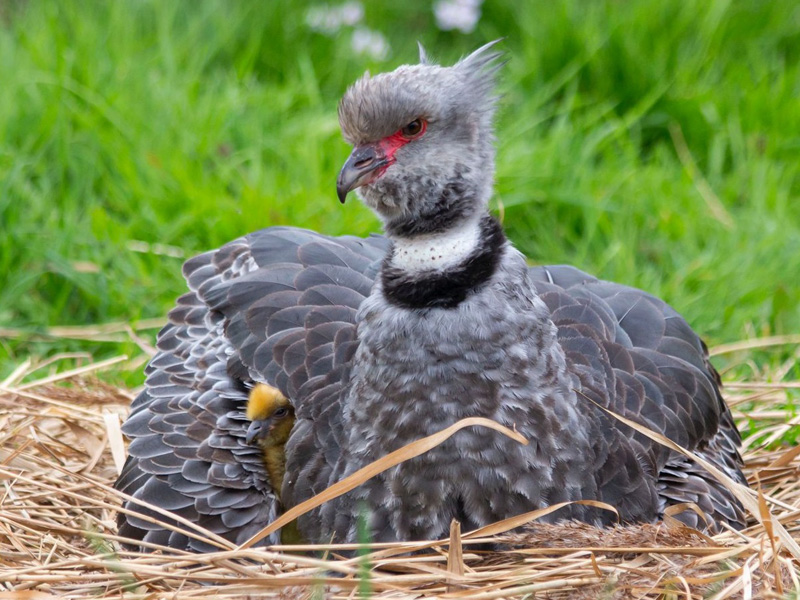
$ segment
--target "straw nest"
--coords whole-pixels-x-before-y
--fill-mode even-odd
[[[670,516],[658,524],[598,529],[580,523],[536,524],[539,511],[473,532],[461,532],[454,522],[450,538],[433,543],[380,544],[349,553],[355,546],[302,547],[316,552],[284,552],[287,548],[235,548],[219,542],[219,552],[203,555],[128,552],[120,549],[114,523],[120,495],[111,487],[123,462],[125,449],[120,427],[134,393],[105,384],[94,375],[122,358],[44,376],[42,366],[25,363],[0,384],[0,598],[95,598],[99,597],[196,598],[479,598],[797,598],[800,587],[800,448],[782,444],[800,424],[800,417],[792,408],[800,395],[800,382],[786,382],[787,374],[794,371],[792,361],[766,374],[753,367],[751,381],[726,382],[725,393],[744,436],[743,454],[747,464],[746,473],[755,492],[743,488],[736,490],[751,515],[751,527],[710,537],[683,527]],[[717,349],[746,359],[748,349],[787,342],[787,338],[752,341]],[[411,455],[425,450],[418,446],[409,451]],[[194,534],[214,537],[195,528]]]

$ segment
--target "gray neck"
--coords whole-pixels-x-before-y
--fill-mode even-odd
[[[450,177],[442,181],[433,174],[410,174],[392,180],[381,178],[362,192],[369,206],[381,206],[402,207],[404,209],[384,214],[377,210],[383,221],[386,234],[393,238],[407,238],[419,235],[441,233],[458,228],[464,223],[480,218],[486,213],[489,199],[492,193],[491,147],[488,147],[489,156],[476,158],[478,165],[459,162],[450,166]]]

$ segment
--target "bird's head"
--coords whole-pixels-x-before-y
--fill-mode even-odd
[[[421,64],[401,66],[394,71],[372,77],[367,73],[347,90],[339,106],[339,119],[344,139],[355,147],[336,180],[338,196],[343,203],[348,192],[358,188],[360,197],[382,220],[388,235],[409,236],[441,230],[485,211],[491,192],[494,169],[493,129],[492,120],[497,98],[494,91],[495,76],[500,66],[500,53],[493,49],[496,41],[484,46],[452,66],[444,67],[429,63],[421,47]]]
[[[255,442],[262,446],[272,446],[282,444],[286,442],[294,422],[294,410],[289,401],[279,390],[266,384],[258,383],[249,394],[246,411],[246,417],[251,421],[246,434],[246,443],[251,445]]]

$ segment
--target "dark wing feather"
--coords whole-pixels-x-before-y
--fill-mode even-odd
[[[531,267],[530,273],[558,328],[559,338],[582,384],[582,394],[624,416],[662,434],[686,448],[699,453],[735,480],[745,482],[741,473],[742,460],[738,452],[740,437],[719,389],[720,377],[710,363],[706,346],[681,316],[663,301],[638,289],[599,280],[571,266]],[[695,502],[713,519],[744,526],[744,511],[733,495],[698,465],[612,420],[604,420],[605,426],[623,430],[633,440],[657,479],[657,488],[662,507],[685,502]],[[679,517],[694,526],[703,526],[695,512],[687,511]],[[605,468],[613,474],[621,469],[610,450]]]
[[[178,526],[136,502],[140,500],[171,511],[239,545],[274,519],[280,506],[267,478],[260,449],[244,442],[249,422],[244,418],[248,392],[255,381],[277,386],[296,404],[299,430],[309,426],[302,419],[304,410],[312,410],[319,419],[338,418],[338,396],[356,345],[354,326],[356,310],[369,290],[388,243],[378,235],[365,240],[353,237],[331,238],[305,230],[277,227],[254,233],[187,261],[183,271],[191,291],[179,299],[158,339],[158,353],[147,367],[145,390],[132,402],[132,411],[122,430],[131,440],[128,459],[115,487],[135,498],[124,505],[142,516],[120,514],[120,536],[192,551],[214,550],[214,546],[191,535],[149,522],[148,516]],[[329,468],[323,455],[301,470],[313,481],[316,474]],[[319,404],[306,400],[319,397]]]

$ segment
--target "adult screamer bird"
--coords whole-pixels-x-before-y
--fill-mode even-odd
[[[134,540],[196,550],[211,548],[201,540],[148,519],[138,500],[169,510],[236,543],[244,542],[282,510],[257,444],[248,444],[247,397],[254,385],[275,386],[293,404],[296,420],[285,447],[286,471],[280,496],[283,507],[296,505],[387,453],[472,415],[490,418],[521,433],[530,443],[524,446],[492,430],[470,426],[425,454],[398,465],[298,519],[300,531],[309,542],[355,541],[357,521],[363,513],[373,542],[445,537],[453,517],[468,529],[562,501],[596,499],[615,506],[623,522],[656,521],[671,504],[695,502],[713,528],[744,525],[743,509],[729,491],[694,463],[626,427],[599,408],[598,404],[660,433],[708,460],[743,484],[738,433],[722,397],[705,346],[680,315],[662,301],[642,291],[596,279],[570,266],[529,267],[487,210],[494,170],[493,119],[499,55],[489,43],[450,68],[422,62],[356,81],[339,104],[339,119],[345,139],[355,147],[336,181],[341,201],[353,188],[382,221],[386,236],[333,238],[305,230],[277,227],[253,233],[188,261],[183,268],[191,292],[180,298],[158,340],[159,353],[148,366],[146,386],[123,429],[131,439],[130,457],[116,487],[133,497],[120,515],[120,534]],[[616,520],[611,512],[573,503],[549,517],[578,519],[602,525]],[[680,515],[690,526],[705,526],[695,511]]]

